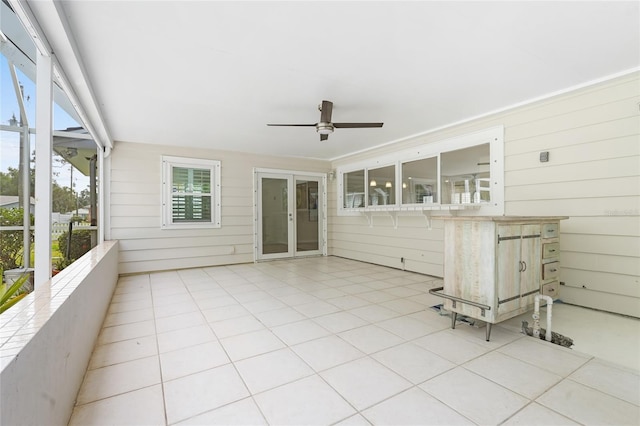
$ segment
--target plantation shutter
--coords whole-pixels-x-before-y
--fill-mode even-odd
[[[176,166],[172,168],[172,217],[174,223],[187,222],[211,222],[212,216],[211,169],[188,168]]]

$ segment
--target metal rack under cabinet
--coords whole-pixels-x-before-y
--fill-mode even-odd
[[[432,289],[431,293],[444,298],[444,309],[452,312],[452,329],[458,313],[487,323],[486,340],[490,341],[491,325],[521,314],[533,309],[536,294],[547,294],[554,298],[558,296],[560,267],[559,256],[559,221],[569,218],[560,216],[544,217],[520,217],[499,216],[495,217],[454,217],[445,219],[444,238],[444,284],[442,288]]]

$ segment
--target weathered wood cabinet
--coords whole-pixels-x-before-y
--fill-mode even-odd
[[[559,285],[559,223],[564,217],[500,217],[455,217],[445,219],[444,238],[444,284],[442,293],[435,293],[444,296],[444,308],[454,313],[451,327],[455,327],[455,315],[459,313],[469,317],[487,322],[487,340],[489,340],[491,325],[528,311],[533,308],[535,295],[540,293],[557,297]]]

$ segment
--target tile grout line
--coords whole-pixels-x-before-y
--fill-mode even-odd
[[[153,286],[151,282],[151,274],[145,274],[146,277],[149,284],[149,290],[151,298],[151,307],[153,315],[153,323],[155,334],[154,334],[156,345],[157,356],[158,366],[160,378],[160,388],[162,399],[164,421],[166,426],[169,424],[168,419],[164,380],[163,374],[160,348],[158,336],[157,321],[155,309],[155,300],[154,295]]]
[[[255,400],[253,394],[249,388],[244,378],[243,378],[233,360],[225,347],[221,342],[215,331],[207,320],[199,305],[198,306],[198,311],[209,328],[212,332],[221,348],[238,377],[241,381],[249,396],[245,398],[227,403],[219,407],[197,414],[188,418],[192,418],[210,412],[246,399],[250,398],[267,425],[269,424],[262,410]],[[218,281],[213,277],[211,277],[205,270],[205,273],[219,285]],[[233,297],[223,286],[220,287],[229,295]],[[191,295],[192,293],[187,287],[187,289]],[[184,421],[188,419],[183,419],[179,421]]]
[[[500,421],[501,424],[509,420],[528,407],[538,404],[546,409],[550,410],[564,418],[570,418],[544,405],[536,402],[539,397],[561,383],[569,381],[596,391],[604,395],[615,398],[628,404],[629,402],[590,386],[574,380],[570,376],[598,358],[591,357],[569,372],[559,374],[549,371],[549,373],[557,375],[561,380],[549,386],[539,395],[532,399],[496,382],[492,379],[475,372],[468,367],[469,363],[490,353],[497,353],[525,363],[537,368],[544,368],[500,351],[505,347],[523,339],[527,336],[521,336],[495,347],[488,347],[475,342],[468,333],[459,333],[459,338],[467,342],[475,344],[483,348],[483,353],[459,363],[448,369],[428,378],[420,383],[416,383],[408,379],[404,375],[374,358],[376,354],[408,344],[412,344],[440,358],[447,359],[436,353],[431,351],[428,347],[417,344],[416,341],[427,336],[444,332],[455,335],[452,331],[445,328],[433,330],[419,336],[405,338],[398,333],[380,326],[382,322],[403,318],[415,318],[411,315],[429,311],[429,307],[425,305],[424,309],[409,313],[403,313],[381,304],[391,301],[400,301],[409,300],[414,296],[398,296],[391,294],[395,298],[379,302],[373,302],[363,299],[368,304],[361,307],[379,306],[388,309],[395,313],[394,317],[372,321],[352,313],[352,310],[358,308],[345,309],[328,301],[335,298],[324,299],[316,296],[311,292],[333,289],[340,290],[341,287],[364,284],[360,282],[354,282],[337,286],[326,285],[322,282],[330,280],[315,281],[309,276],[296,275],[300,269],[292,267],[289,263],[283,263],[277,268],[265,268],[266,272],[252,273],[248,276],[234,271],[250,272],[251,268],[246,270],[239,268],[224,268],[230,273],[216,279],[203,268],[199,268],[229,296],[234,300],[236,305],[243,307],[247,304],[262,300],[262,299],[250,300],[242,303],[237,297],[244,298],[241,296],[248,292],[259,291],[266,293],[269,297],[284,303],[284,307],[271,309],[259,312],[247,311],[247,316],[259,322],[265,330],[269,331],[284,347],[253,355],[249,357],[236,360],[231,359],[227,350],[221,342],[219,337],[204,314],[203,310],[197,302],[189,284],[195,285],[199,282],[189,283],[189,279],[178,272],[179,281],[189,294],[191,299],[196,305],[199,315],[213,335],[232,366],[236,374],[243,384],[244,389],[248,392],[248,396],[194,415],[188,418],[195,417],[208,412],[212,412],[222,408],[250,398],[264,420],[268,425],[268,420],[256,400],[255,396],[316,376],[352,408],[356,411],[335,423],[338,423],[355,416],[360,416],[370,424],[370,420],[362,412],[392,399],[403,393],[416,388],[427,394],[449,409],[467,419],[470,419],[419,386],[459,367],[463,370],[498,386],[523,398],[528,401],[525,405],[504,419]],[[322,376],[323,372],[365,358],[369,359],[410,384],[407,388],[388,396],[372,405],[359,410],[329,383]],[[269,354],[281,350],[288,350],[305,365],[310,369],[311,373],[297,379],[253,394],[237,367],[236,363]],[[331,336],[337,337],[341,341],[363,353],[354,360],[345,361],[317,371],[303,358],[294,350],[295,346],[316,341]],[[382,348],[370,353],[363,352],[339,334],[372,325],[401,339],[398,343]],[[288,288],[294,289],[301,294],[309,295],[321,302],[330,304],[337,307],[338,311],[314,316],[309,316],[295,309],[295,305],[289,305],[281,300],[289,295],[274,296],[270,290]],[[328,332],[329,334],[289,345],[272,330],[277,327],[286,325],[299,323],[304,321],[309,321],[313,324]],[[334,332],[327,328],[317,321],[318,318],[340,313],[345,313],[353,315],[367,324],[338,332]],[[287,308],[301,314],[304,318],[272,326],[268,326],[256,315],[263,312],[269,312]],[[163,376],[155,306],[155,300],[151,283],[151,277],[149,274],[148,279],[152,302],[153,323],[155,332],[156,348],[160,373],[160,382],[163,401],[165,424],[168,425],[167,403],[164,388],[165,381]],[[268,281],[259,276],[264,274],[282,285],[278,287],[269,287],[263,288],[257,284]],[[232,292],[228,290],[251,283],[256,290]],[[409,288],[419,283],[412,283],[406,282],[401,284],[389,283],[393,288]],[[225,279],[238,280],[238,284],[221,285],[219,280]],[[230,335],[228,338],[255,332],[254,330]],[[343,296],[359,298],[359,293],[348,293]],[[368,292],[374,292],[385,291],[380,288],[371,288]],[[517,334],[513,331],[505,328],[504,331],[510,334]],[[199,371],[178,378],[194,375],[203,372]],[[260,277],[258,282],[251,281],[252,277]],[[178,313],[164,318],[169,318],[182,314]],[[374,280],[378,281],[393,280],[389,277],[384,280]],[[317,271],[317,273],[328,274],[328,272]],[[316,284],[323,285],[323,288],[318,288]],[[116,395],[112,395],[101,399],[106,399]],[[335,278],[348,280],[348,276],[344,278]],[[147,388],[154,385],[150,385],[139,389]],[[118,395],[131,392],[127,391]],[[180,422],[188,419],[181,419]],[[283,273],[278,273],[279,269]],[[222,367],[218,366],[210,369]],[[216,307],[211,309],[220,309]]]

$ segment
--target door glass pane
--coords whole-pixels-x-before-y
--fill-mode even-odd
[[[365,176],[364,170],[359,170],[343,174],[344,178],[343,186],[344,190],[343,199],[343,208],[355,208],[364,207],[365,195],[365,186],[364,182]]]
[[[419,160],[402,163],[402,204],[409,204],[422,203],[426,204],[438,202],[437,193],[437,157],[432,157]]]
[[[289,252],[288,241],[288,180],[275,178],[262,178],[262,191],[261,195],[262,205],[262,254],[285,253]]]
[[[369,184],[369,206],[384,205],[392,205],[396,203],[395,196],[395,165],[384,167],[381,168],[370,169],[368,174]]]
[[[319,250],[318,201],[318,181],[296,180],[296,251],[312,251]]]

